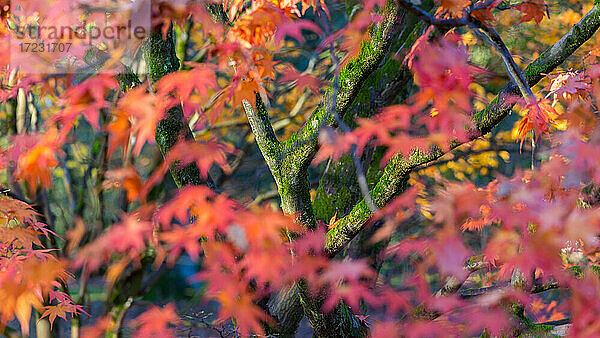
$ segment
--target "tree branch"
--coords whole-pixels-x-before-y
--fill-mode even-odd
[[[256,109],[246,100],[242,101],[243,106],[257,144],[267,163],[270,168],[275,168],[281,164],[281,145],[272,127],[270,120],[259,93],[255,93],[256,97]]]
[[[388,1],[382,14],[382,21],[374,28],[369,40],[362,43],[358,57],[348,61],[339,72],[339,89],[335,98],[337,103],[334,108],[340,116],[344,116],[362,85],[364,81],[379,65],[388,53],[390,48],[400,32],[400,23],[404,13],[395,1]],[[283,143],[283,156],[288,157],[294,165],[292,169],[299,172],[306,169],[315,156],[318,145],[318,135],[322,127],[334,125],[335,121],[328,107],[332,99],[333,85],[331,83],[321,103],[313,112],[301,129]]]
[[[501,57],[509,76],[513,83],[515,83],[519,89],[521,94],[525,98],[533,98],[534,95],[523,74],[514,60],[510,52],[497,32],[492,28],[481,23],[477,20],[471,17],[468,17],[467,25],[472,28],[477,35],[497,50]]]
[[[155,83],[164,76],[168,74],[179,70],[179,61],[175,53],[175,45],[173,35],[173,28],[170,27],[165,37],[160,30],[151,34],[143,44],[142,50],[151,82]],[[164,118],[158,122],[156,129],[155,138],[157,144],[164,157],[181,139],[193,140],[192,132],[183,117],[182,107],[178,105],[168,110]],[[206,184],[215,189],[214,183],[209,177],[207,181],[202,180],[198,166],[194,163],[182,167],[176,162],[171,165],[170,171],[174,180],[179,187],[187,185],[199,185]]]

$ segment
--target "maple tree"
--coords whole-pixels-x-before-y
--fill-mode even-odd
[[[53,1],[0,4],[3,52],[0,77],[0,182],[0,333],[43,336],[171,336],[197,334],[209,336],[300,335],[305,317],[315,337],[408,336],[522,336],[555,333],[562,327],[571,336],[594,337],[600,333],[595,320],[600,316],[600,164],[595,152],[600,143],[597,107],[600,94],[599,3],[571,1],[559,5],[542,0],[348,0],[344,2],[307,0]],[[111,44],[111,39],[74,43],[70,54],[47,50],[16,54],[20,29],[59,22],[72,30],[80,26],[87,34],[122,24],[144,9],[147,3],[149,33],[133,45]],[[49,72],[47,63],[59,60],[61,71]],[[57,44],[71,41],[61,35]]]

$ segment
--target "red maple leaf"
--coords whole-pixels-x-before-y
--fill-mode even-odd
[[[157,124],[164,116],[167,109],[179,103],[173,100],[169,100],[159,96],[147,93],[145,88],[141,86],[128,91],[118,102],[118,109],[125,113],[135,121],[131,126],[131,131],[135,136],[135,144],[133,150],[133,155],[139,155],[145,143],[154,141],[155,132]],[[125,121],[120,121],[121,124],[118,129],[118,132],[125,133]],[[117,134],[117,138],[122,142],[125,138],[124,134]]]
[[[140,177],[136,169],[132,165],[127,167],[112,170],[105,172],[106,180],[103,185],[105,188],[109,188],[113,187],[126,189],[127,197],[128,201],[133,201],[137,199],[140,193],[142,185]]]
[[[319,78],[310,74],[301,73],[296,70],[293,66],[287,66],[281,71],[282,75],[277,81],[281,83],[291,82],[295,83],[298,89],[303,90],[307,87],[314,93],[318,94],[322,85],[323,81]]]
[[[436,234],[437,239],[436,243],[432,245],[431,249],[434,253],[437,266],[442,273],[451,275],[459,279],[459,280],[464,278],[468,275],[468,271],[464,268],[465,262],[473,253],[465,246],[456,229],[445,227],[444,229]]]
[[[471,16],[484,23],[487,25],[491,25],[491,23],[496,20],[495,19],[492,12],[492,8],[490,5],[490,7],[473,10],[471,13]]]
[[[560,98],[570,102],[575,98],[580,98],[586,96],[591,88],[589,77],[583,72],[567,72],[565,73],[561,73],[554,75],[549,75],[550,80],[550,84],[542,90],[549,90],[549,94],[553,95],[555,103]]]
[[[311,31],[319,35],[323,34],[321,28],[311,21],[307,20],[297,20],[293,21],[285,22],[277,27],[275,34],[275,41],[278,45],[286,36],[292,37],[302,44],[306,41],[302,33],[303,30],[307,31]]]
[[[133,337],[145,338],[143,337],[174,337],[174,331],[168,327],[171,324],[175,325],[180,323],[180,319],[175,310],[175,306],[172,302],[161,308],[154,306],[140,315],[132,321],[133,326],[137,327]]]
[[[209,91],[218,89],[215,71],[210,66],[199,64],[190,64],[195,67],[190,70],[170,73],[160,79],[156,84],[159,96],[167,96],[173,92],[178,100],[182,102],[184,107],[194,107],[199,104],[207,102],[209,98]],[[187,119],[191,113],[190,109],[184,109],[184,115]]]
[[[104,74],[100,74],[66,90],[61,96],[60,101],[65,107],[61,112],[53,116],[53,119],[58,120],[70,125],[79,115],[83,115],[93,128],[99,130],[99,110],[108,107],[108,102],[104,99],[109,91],[116,88],[118,84],[116,80],[111,76]]]
[[[312,163],[319,163],[324,161],[331,157],[334,161],[338,159],[349,152],[351,148],[356,142],[356,138],[354,134],[350,133],[337,133],[331,128],[323,128],[319,134],[319,139],[320,147]]]
[[[227,173],[230,169],[230,168],[227,162],[226,154],[235,152],[235,148],[227,144],[217,142],[212,140],[205,142],[180,142],[172,148],[165,158],[165,163],[169,164],[169,165],[178,161],[178,165],[185,166],[191,163],[196,163],[196,164],[200,170],[200,174],[205,178],[207,177],[209,169],[215,164],[217,165]]]
[[[184,249],[193,261],[197,260],[201,252],[200,241],[202,234],[197,227],[174,227],[160,234],[160,239],[167,244],[169,252],[169,261],[172,265],[180,255],[180,254]]]
[[[512,7],[516,9],[523,14],[523,15],[519,23],[527,22],[532,20],[539,24],[542,20],[545,14],[547,14],[547,5],[544,0],[526,0],[519,4]]]

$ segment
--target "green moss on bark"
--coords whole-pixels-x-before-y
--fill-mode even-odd
[[[164,37],[162,32],[153,32],[143,44],[142,49],[146,65],[147,71],[153,85],[166,75],[179,70],[180,63],[176,55],[174,36],[172,26]],[[182,139],[189,141],[194,139],[192,133],[183,117],[183,112],[181,106],[175,106],[168,111],[163,119],[159,121],[156,127],[155,140],[161,152],[164,156]],[[195,163],[190,164],[185,166],[181,166],[178,161],[170,166],[170,171],[175,182],[178,186],[207,184],[213,188],[212,181],[202,179],[200,171]]]

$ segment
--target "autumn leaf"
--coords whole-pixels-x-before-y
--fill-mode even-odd
[[[136,169],[132,165],[127,167],[111,170],[106,172],[106,180],[103,184],[103,188],[113,188],[111,187],[120,188],[124,188],[127,194],[127,198],[129,202],[136,200],[139,196],[142,187],[142,183],[139,175]]]
[[[328,226],[327,225],[328,230],[332,230],[333,229],[339,224],[340,220],[336,220],[337,212],[336,212],[332,218],[330,220]]]
[[[543,89],[549,91],[549,95],[553,95],[554,99],[553,105],[560,98],[570,103],[574,98],[582,98],[587,96],[590,89],[591,89],[590,80],[584,72],[567,72],[565,73],[561,73],[554,75],[549,75],[550,80],[550,84]]]
[[[277,45],[287,36],[295,39],[301,44],[305,42],[305,39],[302,33],[303,30],[307,31],[311,31],[319,36],[323,33],[320,27],[313,22],[308,20],[295,20],[291,22],[285,22],[282,24],[278,25],[275,34],[275,41]]]
[[[97,319],[93,325],[89,325],[82,328],[82,337],[100,338],[104,338],[106,333],[112,330],[114,324],[108,315]]]
[[[301,0],[300,2],[302,5],[302,15],[304,15],[307,10],[312,7],[313,9],[313,13],[317,13],[318,15],[318,9],[322,9],[330,19],[330,13],[328,8],[324,0]]]
[[[179,324],[181,320],[175,311],[175,304],[170,303],[161,308],[159,307],[152,307],[133,320],[133,325],[137,327],[137,328],[133,336],[141,338],[154,336],[155,337],[174,337],[174,333],[172,329],[168,329],[170,324],[174,325]]]
[[[234,294],[228,294],[224,292],[220,292],[215,297],[221,305],[218,312],[218,319],[220,323],[231,318],[235,318],[240,334],[244,336],[248,335],[252,332],[259,334],[263,334],[264,330],[261,324],[263,322],[269,321],[269,318],[264,311],[254,304],[253,300],[250,295],[243,293],[238,295]]]
[[[323,81],[319,78],[311,74],[299,73],[294,67],[290,66],[286,66],[281,72],[283,74],[279,77],[278,82],[283,83],[291,82],[296,85],[299,90],[304,90],[307,86],[314,94],[318,94],[322,85]]]
[[[187,187],[183,189],[168,203],[161,207],[157,216],[158,221],[164,226],[169,226],[174,219],[184,224],[189,221],[189,209],[195,205],[208,207],[215,194],[212,190],[205,186],[199,186],[195,187]]]
[[[117,82],[112,76],[103,74],[92,77],[75,86],[71,87],[62,94],[60,101],[66,108],[52,118],[58,120],[68,125],[72,124],[77,117],[81,114],[87,120],[94,129],[99,130],[99,117],[100,109],[108,108],[108,103],[105,98],[109,91],[117,87]]]
[[[197,261],[201,252],[200,241],[203,233],[196,227],[191,226],[185,227],[181,227],[177,226],[161,233],[160,238],[166,245],[169,252],[169,262],[173,265],[184,249],[186,252],[193,261]]]
[[[275,79],[275,71],[274,66],[278,64],[278,61],[273,61],[273,54],[261,51],[256,52],[252,53],[252,59],[254,63],[260,74],[260,77],[264,79],[268,78]]]
[[[180,161],[179,165],[184,166],[194,162],[200,170],[202,177],[207,177],[209,169],[216,164],[227,173],[230,169],[229,165],[227,161],[226,154],[235,152],[235,149],[231,146],[224,143],[215,142],[213,139],[207,142],[181,142],[174,146],[165,158],[165,163],[175,163],[176,161]]]
[[[371,333],[373,337],[396,336],[401,336],[402,329],[400,327],[395,321],[386,321],[384,322],[378,322],[374,323],[372,328]]]
[[[3,306],[0,309],[2,323],[7,323],[15,317],[17,318],[20,324],[23,335],[28,335],[29,329],[29,324],[32,308],[40,310],[43,308],[41,300],[47,295],[48,291],[57,281],[65,276],[65,262],[54,260],[40,261],[39,259],[31,258],[18,265],[13,264],[7,269],[0,270],[0,298],[3,302]]]
[[[359,302],[361,299],[373,305],[379,303],[375,296],[374,298],[369,291],[367,280],[374,278],[375,274],[365,260],[357,260],[355,261],[335,261],[331,262],[323,273],[321,282],[331,287],[331,294],[323,305],[324,311],[330,311],[338,304],[340,300],[344,300],[347,304],[356,309],[359,307]]]
[[[284,11],[273,4],[266,3],[245,13],[236,21],[234,27],[228,32],[234,40],[236,37],[244,47],[249,48],[255,46],[264,45],[273,37],[278,26],[282,25],[282,23],[291,21]]]
[[[456,15],[460,13],[464,8],[470,4],[470,0],[441,0],[441,4],[444,9],[448,10],[451,14]]]
[[[536,25],[540,23],[547,12],[547,5],[544,0],[528,0],[512,6],[516,9],[523,14],[523,15],[519,23],[527,22],[532,20],[536,22]]]
[[[519,122],[517,134],[521,140],[521,146],[529,130],[533,130],[536,135],[536,139],[543,134],[549,134],[550,127],[552,123],[550,116],[558,116],[558,114],[548,99],[541,99],[538,101],[527,105],[524,110],[525,115]]]
[[[156,84],[158,91],[157,95],[167,97],[170,93],[174,93],[177,99],[185,103],[184,106],[197,106],[208,101],[210,90],[216,90],[218,87],[214,70],[210,66],[201,64],[191,64],[195,67],[193,69],[170,73],[160,79]],[[184,108],[184,117],[189,118],[192,112]]]
[[[128,148],[131,132],[131,123],[129,115],[125,111],[118,109],[114,109],[113,114],[112,121],[106,124],[105,128],[109,135],[107,153],[110,157],[113,153],[120,145],[122,148],[123,157],[126,153]]]
[[[434,220],[442,224],[446,224],[453,228],[457,228],[473,230],[493,222],[489,219],[491,198],[489,191],[478,188],[470,182],[462,182],[460,183],[449,183],[443,190],[439,190],[437,195],[432,201],[429,208],[434,214]]]
[[[176,243],[176,238],[181,238],[177,230],[172,234],[168,233],[171,229],[171,223],[177,221],[183,224],[190,224],[194,228],[189,230],[188,235],[199,238],[203,236],[211,239],[220,234],[227,233],[227,228],[239,213],[238,209],[239,207],[235,202],[224,195],[217,195],[211,190],[203,185],[196,187],[188,187],[181,190],[179,194],[168,203],[161,207],[156,216],[157,220],[167,231],[164,236],[168,239],[170,245],[174,247],[179,246],[186,247],[185,243]]]
[[[164,116],[168,109],[178,104],[178,102],[147,93],[145,87],[141,86],[128,91],[118,102],[118,109],[123,113],[130,117],[134,122],[131,126],[131,132],[135,137],[135,144],[133,150],[133,155],[139,155],[146,142],[154,142],[155,131],[158,123]],[[125,115],[118,115],[119,126],[115,125],[108,131],[113,130],[117,139],[114,144],[125,144],[126,126],[126,120]]]
[[[319,49],[327,49],[335,42],[341,40],[340,49],[347,53],[341,63],[344,64],[349,60],[357,56],[360,50],[363,41],[368,40],[369,36],[366,29],[373,24],[381,21],[381,16],[371,14],[367,11],[362,11],[357,14],[349,24],[322,40]]]
[[[312,163],[320,163],[331,157],[335,161],[345,154],[347,154],[355,143],[356,138],[354,134],[350,133],[338,133],[330,128],[322,128],[319,134],[319,139],[320,147]]]
[[[10,220],[16,220],[23,225],[26,221],[34,220],[39,214],[35,211],[31,205],[22,201],[6,196],[0,195],[0,214],[2,219],[3,217],[2,225],[6,225]]]
[[[50,323],[51,327],[51,329],[56,318],[57,317],[59,317],[65,320],[66,320],[66,314],[65,307],[63,304],[59,303],[59,304],[51,306],[44,306],[44,310],[45,310],[40,318],[41,319],[47,317]]]
[[[86,228],[84,222],[80,217],[75,220],[75,227],[71,228],[65,235],[68,242],[66,248],[67,252],[71,252],[78,247],[86,232]]]
[[[491,23],[495,21],[495,19],[492,12],[492,8],[490,5],[490,7],[479,9],[477,9],[471,12],[471,16],[487,25],[491,25]]]
[[[437,266],[441,272],[455,277],[459,279],[465,278],[469,272],[464,267],[466,259],[472,255],[472,251],[465,246],[456,229],[448,227],[436,233],[437,241],[431,248],[435,256]]]
[[[79,268],[85,265],[84,273],[89,273],[98,269],[104,264],[110,263],[110,258],[112,254],[116,253],[124,255],[135,261],[139,258],[140,253],[146,248],[146,244],[153,240],[152,234],[155,226],[149,219],[153,210],[151,206],[147,205],[133,212],[123,215],[120,221],[112,226],[98,238],[80,249],[72,264],[74,268]]]
[[[434,43],[422,42],[413,60],[411,69],[415,75],[415,80],[421,88],[420,92],[415,95],[416,107],[424,107],[427,103],[432,102],[433,108],[441,114],[446,112],[453,113],[459,113],[470,110],[471,106],[469,98],[473,96],[469,87],[475,74],[482,73],[480,69],[470,64],[468,60],[468,50],[458,42],[461,38],[455,34],[450,34]]]
[[[57,156],[61,156],[62,152],[59,147],[62,138],[57,129],[51,127],[44,135],[36,145],[31,149],[20,155],[18,160],[17,169],[14,175],[18,179],[26,181],[31,192],[35,192],[37,186],[47,187],[52,184],[51,174],[51,170],[58,165],[58,161]]]
[[[11,243],[15,246],[31,250],[34,244],[40,246],[42,245],[38,237],[39,233],[29,228],[25,228],[18,226],[11,227],[9,226],[0,226],[0,240],[4,243]]]

